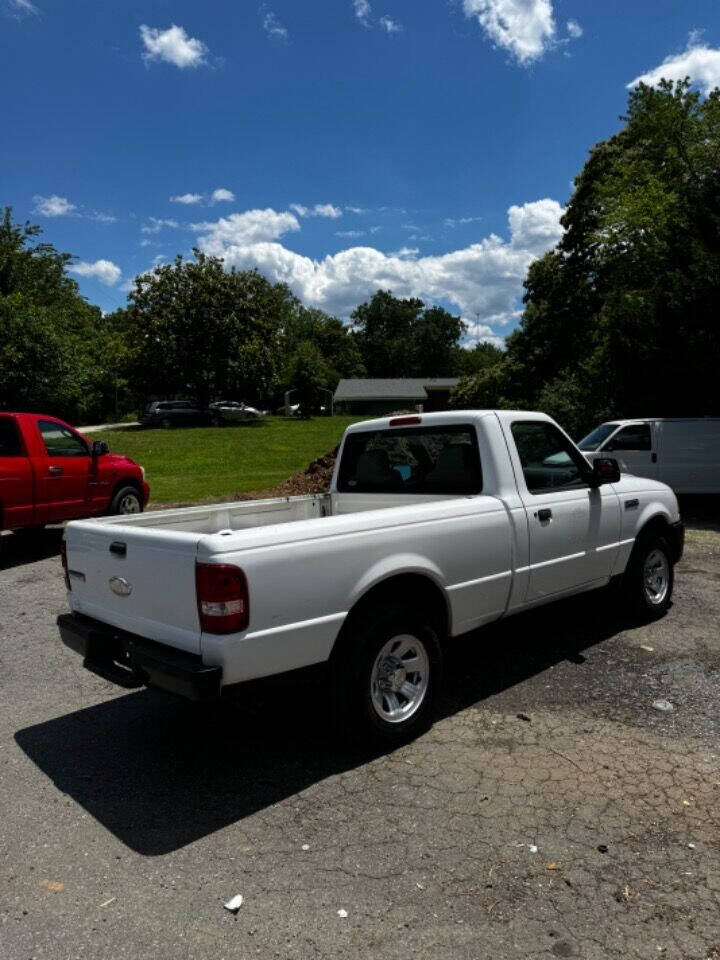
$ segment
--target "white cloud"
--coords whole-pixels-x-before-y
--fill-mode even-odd
[[[182,27],[173,24],[165,31],[142,24],[140,28],[140,34],[144,47],[143,59],[147,62],[158,60],[168,62],[180,68],[193,68],[206,64],[207,46],[198,39],[190,37]]]
[[[312,207],[308,207],[301,204],[292,203],[289,208],[302,217],[321,217],[335,219],[342,217],[342,210],[332,204],[316,204]]]
[[[120,279],[122,275],[121,269],[111,261],[103,259],[92,262],[80,262],[68,268],[69,271],[83,277],[95,279],[107,286],[114,286]]]
[[[169,198],[170,202],[180,203],[186,205],[192,205],[201,203],[204,195],[195,193],[186,193],[181,195],[174,195]]]
[[[286,233],[299,230],[300,226],[293,214],[271,210],[251,211],[197,226],[199,247],[207,253],[224,257],[226,265],[244,269],[257,268],[272,280],[286,282],[306,304],[323,308],[341,316],[348,316],[357,304],[367,299],[379,288],[391,289],[397,296],[418,296],[433,301],[449,301],[465,315],[478,315],[478,322],[504,324],[517,315],[517,306],[528,265],[560,239],[562,207],[556,201],[544,199],[509,208],[508,213],[510,241],[491,233],[476,244],[449,253],[412,259],[407,249],[389,255],[371,247],[351,247],[318,261],[296,253],[277,241]]]
[[[20,15],[38,15],[40,10],[29,0],[10,0],[10,6],[14,8]]]
[[[35,213],[48,217],[55,217],[74,214],[77,208],[76,205],[67,200],[67,198],[56,195],[45,197],[36,195],[33,199],[35,204],[34,209]]]
[[[95,211],[91,214],[88,214],[88,218],[96,221],[102,223],[109,224],[117,222],[117,217],[111,214],[109,214],[99,211]]]
[[[402,31],[402,25],[396,21],[387,16],[384,16],[380,18],[378,22],[381,28],[389,34],[394,34]]]
[[[478,343],[490,343],[499,348],[504,348],[505,344],[505,339],[495,334],[491,326],[487,324],[478,323],[469,321],[467,318],[463,318],[466,325],[466,330],[464,340],[464,345],[466,349],[472,349]]]
[[[353,0],[353,4],[356,17],[364,27],[370,27],[371,6],[368,0]]]
[[[479,217],[472,217],[450,218],[448,217],[443,221],[445,226],[450,228],[454,228],[457,226],[466,225],[474,222],[478,222],[483,218]]]
[[[526,66],[541,58],[553,44],[556,30],[551,0],[463,0],[463,6],[466,17],[476,19],[494,45],[510,52],[520,65]]]
[[[335,235],[342,238],[357,239],[365,236],[365,231],[361,230],[348,230],[344,231],[336,231]]]
[[[346,206],[345,209],[348,212],[359,215],[367,212],[366,208],[359,207],[355,206]]]
[[[566,26],[569,37],[573,39],[579,39],[583,34],[583,29],[577,20],[570,19],[567,22]]]
[[[263,28],[267,34],[271,39],[278,40],[282,42],[287,42],[289,35],[287,28],[280,22],[274,12],[268,11],[264,13],[262,22]]]
[[[224,188],[217,188],[212,192],[211,199],[212,203],[225,202],[232,202],[236,199],[234,193],[228,189]]]
[[[631,89],[641,82],[654,87],[661,79],[674,80],[681,80],[688,76],[707,95],[716,87],[720,87],[720,49],[715,49],[699,44],[697,34],[692,34],[687,47],[682,53],[669,56],[658,66],[634,79],[626,88]]]
[[[412,248],[404,246],[388,255],[391,257],[397,257],[403,259],[412,259],[420,252],[418,248]]]
[[[294,215],[288,212],[279,212],[269,209],[257,209],[231,215],[212,223],[203,223],[193,224],[192,228],[202,234],[202,249],[211,255],[223,256],[226,250],[233,247],[245,247],[276,240],[288,232],[299,231],[300,224]]]
[[[149,222],[141,227],[141,232],[145,234],[156,234],[165,228],[175,229],[179,227],[179,223],[173,219],[162,219],[153,217],[149,217]]]

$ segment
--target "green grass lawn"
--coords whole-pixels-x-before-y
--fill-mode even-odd
[[[107,431],[93,435],[93,439],[105,440],[113,451],[126,454],[145,468],[151,491],[151,502],[197,502],[276,485],[334,447],[339,441],[346,426],[358,419],[347,417],[322,417],[306,421],[268,417],[255,425],[214,428],[192,428]]]

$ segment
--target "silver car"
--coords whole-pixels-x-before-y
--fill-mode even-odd
[[[219,426],[225,423],[232,423],[245,422],[259,419],[264,413],[256,408],[241,402],[221,400],[210,404],[209,408],[213,425]]]

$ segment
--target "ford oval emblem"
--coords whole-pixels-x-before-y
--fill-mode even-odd
[[[119,596],[129,596],[132,592],[132,585],[124,578],[113,576],[115,577],[110,578],[109,583],[112,592]]]

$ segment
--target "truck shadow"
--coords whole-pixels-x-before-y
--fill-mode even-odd
[[[241,705],[233,700],[204,708],[145,690],[125,695],[19,731],[14,738],[22,750],[51,780],[127,846],[146,857],[167,854],[302,791],[313,784],[363,764],[376,755],[352,749],[330,732],[331,722],[326,711],[327,691],[316,685],[290,687],[277,681],[253,688]],[[604,613],[599,598],[578,598],[514,618],[449,644],[447,678],[438,711],[443,718],[515,686],[565,660],[583,663],[582,651],[602,642],[618,631],[618,624]]]
[[[59,555],[64,531],[64,527],[55,527],[34,531],[25,531],[3,534],[0,540],[0,570],[8,569],[29,564]]]

